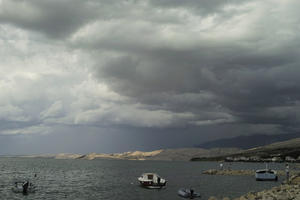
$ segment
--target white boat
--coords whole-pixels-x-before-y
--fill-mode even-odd
[[[191,189],[188,189],[182,188],[178,190],[178,195],[184,198],[189,198],[191,199],[196,198],[200,198],[201,196],[199,193],[195,192]]]
[[[140,181],[141,186],[148,188],[154,189],[158,189],[164,187],[162,186],[166,186],[167,181],[166,180],[162,178],[158,175],[154,173],[143,173],[138,179],[139,183]]]
[[[12,191],[16,193],[23,193],[23,184],[27,181],[15,181],[14,184],[13,188],[12,186]],[[36,190],[36,188],[32,183],[28,182],[27,194],[28,193],[34,193]]]
[[[276,181],[278,180],[277,171],[269,169],[266,166],[266,169],[264,169],[256,170],[255,175],[256,180],[259,181]]]

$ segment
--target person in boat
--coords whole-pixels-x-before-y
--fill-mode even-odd
[[[191,198],[193,198],[194,190],[192,189],[190,189],[190,194]]]
[[[23,188],[23,194],[27,194],[28,193],[28,189],[29,183],[28,181],[25,181],[22,186]]]
[[[159,176],[157,179],[158,184],[160,184],[161,178]]]

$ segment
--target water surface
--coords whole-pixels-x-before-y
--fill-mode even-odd
[[[214,168],[218,168],[219,163],[215,162],[188,162],[166,161],[139,161],[117,160],[63,160],[32,158],[0,158],[0,192],[3,199],[26,199],[35,200],[39,199],[54,200],[66,199],[73,200],[99,200],[103,199],[116,200],[136,200],[141,199],[145,200],[160,199],[158,200],[181,199],[177,194],[177,190],[183,187],[193,187],[195,191],[201,193],[202,199],[206,199],[210,196],[225,197],[237,197],[251,191],[258,191],[279,185],[284,177],[279,177],[279,182],[256,182],[254,176],[214,176],[201,174],[203,170]],[[167,188],[159,190],[151,190],[140,187],[136,178],[145,172],[155,172],[168,180]],[[11,191],[13,180],[27,178],[31,179],[38,188],[36,193],[25,196],[21,194],[16,194]],[[232,163],[231,169],[257,169],[266,167],[263,163]],[[270,164],[272,169],[284,169],[284,164]],[[230,163],[225,163],[223,167],[228,168]],[[37,177],[33,176],[37,173]]]

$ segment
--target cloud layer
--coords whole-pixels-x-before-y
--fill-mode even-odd
[[[0,5],[0,98],[0,133],[4,135],[49,134],[61,126],[88,127],[118,127],[122,126],[142,129],[157,128],[162,130],[171,128],[178,129],[191,128],[200,132],[204,126],[221,127],[225,124],[229,125],[232,131],[240,134],[296,132],[299,130],[300,90],[299,86],[300,62],[298,54],[300,47],[299,33],[300,16],[297,10],[300,4],[297,0],[239,1],[235,0],[219,1],[169,1],[148,0],[144,1],[127,0],[109,1],[75,1],[1,0]],[[241,133],[239,127],[252,127],[246,129]],[[219,138],[224,136],[221,129]]]

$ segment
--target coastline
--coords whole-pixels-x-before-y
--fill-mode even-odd
[[[166,149],[161,149],[147,152],[145,151],[139,151],[139,150],[120,153],[98,153],[78,154],[70,153],[48,154],[13,156],[11,157],[36,158],[43,158],[66,159],[84,159],[88,160],[101,159],[112,159],[135,160],[150,160],[173,161],[210,161],[233,162],[274,162],[278,163],[285,162],[296,163],[300,163],[300,138],[296,138],[291,140],[275,143],[268,145],[245,150],[240,149],[236,148],[214,148],[210,149],[196,148],[188,148]]]
[[[209,200],[292,200],[296,200],[300,199],[300,174],[296,174],[298,175],[291,176],[289,184],[285,182],[278,186],[272,187],[271,189],[265,190],[258,192],[251,192],[251,191],[246,194],[236,198],[232,198],[225,197],[221,199],[218,198],[213,196],[208,199]]]
[[[219,148],[212,149],[190,148],[180,148],[176,149],[161,149],[148,152],[140,151],[132,151],[120,153],[109,153],[111,154],[103,153],[99,153],[77,154],[68,153],[50,154],[42,154],[30,155],[8,156],[4,157],[11,157],[34,158],[42,158],[63,159],[81,159],[85,160],[104,159],[130,160],[141,160],[139,161],[148,160],[171,161],[190,161],[194,157],[211,157],[230,154],[239,151],[239,149],[233,148],[227,148],[223,149]]]
[[[220,170],[214,169],[210,169],[202,172],[202,174],[211,175],[222,175],[239,176],[254,176],[255,174],[255,170],[236,170],[226,169]],[[300,174],[300,170],[291,170],[290,173],[291,176],[298,176],[296,175]],[[275,170],[277,171],[277,175],[282,176],[283,176],[287,173],[283,170]]]

